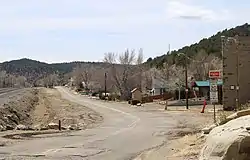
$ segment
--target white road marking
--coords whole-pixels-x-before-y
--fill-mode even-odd
[[[108,107],[103,105],[95,104],[94,105],[100,108],[103,108],[111,110],[127,116],[133,119],[134,119],[136,120],[132,122],[132,123],[128,125],[128,127],[120,129],[112,133],[111,133],[103,139],[101,140],[104,140],[112,136],[113,136],[117,135],[126,131],[128,131],[136,127],[137,124],[140,120],[140,118],[131,114],[118,109]],[[45,155],[50,153],[54,153],[63,150],[61,149],[50,149],[46,151],[41,154],[45,154]],[[83,100],[79,100],[76,98],[71,94],[68,92],[64,90],[66,89],[61,88],[61,90],[76,101],[81,101]],[[90,143],[94,141],[96,141],[96,139],[92,141],[90,141]],[[87,102],[85,101],[84,101],[85,103]]]

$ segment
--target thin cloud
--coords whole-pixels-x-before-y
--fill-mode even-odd
[[[193,4],[187,3],[183,1],[178,1],[174,0],[167,2],[167,16],[170,18],[178,18],[187,20],[198,20],[209,21],[224,20],[228,18],[229,16],[227,11],[226,10],[220,11],[216,11],[212,9],[205,8],[205,7]]]
[[[180,19],[191,20],[202,20],[202,17],[200,16],[179,16]]]

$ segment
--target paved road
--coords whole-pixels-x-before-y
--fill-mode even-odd
[[[26,90],[27,89],[12,88],[0,88],[0,105],[1,105],[7,102],[12,98],[19,98],[22,96],[17,96],[23,94]]]
[[[89,107],[97,111],[104,116],[104,122],[98,127],[82,131],[74,132],[68,135],[53,137],[49,137],[42,139],[35,139],[26,141],[0,148],[0,159],[2,157],[8,159],[56,159],[60,160],[67,159],[72,159],[104,160],[126,160],[131,159],[139,153],[148,149],[161,145],[166,141],[168,137],[166,133],[172,130],[177,123],[178,115],[176,114],[163,113],[162,111],[148,112],[146,110],[142,110],[130,107],[126,104],[108,102],[104,102],[99,100],[95,100],[82,96],[73,94],[69,91],[63,88],[58,88],[64,98],[69,100]]]

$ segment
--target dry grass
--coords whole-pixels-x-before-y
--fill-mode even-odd
[[[242,105],[240,106],[239,110],[245,110],[250,109],[250,103],[246,103],[248,104]]]
[[[181,138],[177,140],[180,146],[179,147],[179,151],[172,155],[173,159],[175,157],[186,157],[188,159],[198,158],[201,148],[202,150],[203,145],[205,142],[205,137],[201,136],[199,135],[201,134],[195,134],[193,135],[188,135]]]

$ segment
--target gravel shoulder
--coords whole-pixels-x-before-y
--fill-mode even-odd
[[[103,119],[98,113],[84,106],[69,101],[62,98],[58,90],[54,89],[41,88],[38,95],[39,99],[39,102],[31,116],[33,125],[37,128],[43,128],[47,126],[51,123],[58,123],[60,119],[62,124],[63,128],[68,128],[68,127],[73,125],[77,127],[78,129],[82,129],[91,128],[101,123]]]

